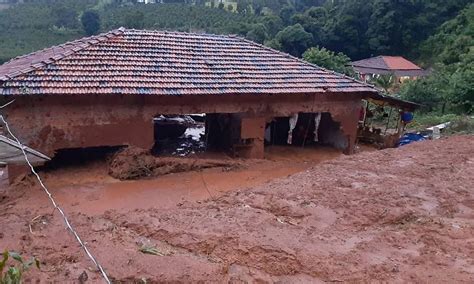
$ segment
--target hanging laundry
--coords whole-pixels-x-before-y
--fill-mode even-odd
[[[319,140],[318,132],[320,124],[321,118],[321,113],[316,113],[315,118],[315,123],[314,138],[314,142],[318,142]]]
[[[290,129],[289,129],[287,142],[288,144],[292,144],[292,134],[294,129],[295,129],[298,119],[298,114],[294,114],[291,118],[290,116],[289,123]]]

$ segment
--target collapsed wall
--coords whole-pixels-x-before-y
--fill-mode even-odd
[[[127,145],[131,145],[150,150],[154,142],[154,132],[153,119],[158,114],[175,114],[206,113],[218,123],[223,123],[226,114],[232,122],[229,126],[236,131],[229,132],[227,128],[222,128],[229,133],[216,133],[210,136],[211,144],[218,145],[225,139],[230,139],[225,143],[230,144],[237,138],[245,142],[242,148],[242,157],[263,158],[263,139],[266,122],[273,117],[282,116],[290,116],[296,113],[310,113],[321,112],[330,113],[332,118],[340,127],[339,145],[344,147],[347,154],[352,152],[356,137],[358,117],[362,94],[320,94],[304,95],[300,94],[282,95],[258,95],[218,96],[214,95],[202,96],[137,96],[117,95],[111,96],[97,95],[29,96],[19,96],[13,104],[8,107],[5,116],[15,133],[25,144],[52,157],[58,149]],[[217,142],[212,142],[215,136],[220,137]]]

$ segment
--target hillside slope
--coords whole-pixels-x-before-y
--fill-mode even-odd
[[[372,0],[364,1],[286,0],[252,0],[240,1],[233,11],[206,6],[204,1],[183,1],[196,3],[196,5],[178,3],[158,4],[139,4],[124,0],[31,0],[26,3],[13,6],[9,9],[0,11],[0,63],[16,56],[67,41],[84,35],[81,22],[81,15],[86,11],[94,11],[100,16],[101,32],[122,26],[130,28],[160,29],[229,34],[238,34],[260,43],[263,43],[299,57],[308,47],[321,46],[337,52],[343,52],[354,60],[375,55],[402,55],[414,60],[418,57],[420,43],[434,33],[443,22],[453,18],[471,1],[467,0],[454,0],[406,1],[402,3]]]

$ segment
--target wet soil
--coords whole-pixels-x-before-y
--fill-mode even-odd
[[[70,216],[73,223],[113,279],[124,282],[138,282],[144,279],[150,282],[275,282],[294,283],[386,281],[393,282],[474,282],[474,140],[473,136],[458,136],[440,140],[415,143],[401,148],[343,156],[323,151],[318,156],[323,163],[311,158],[310,149],[292,153],[271,149],[267,154],[268,160],[247,162],[246,168],[227,172],[217,168],[194,172],[167,175],[151,180],[122,182],[109,177],[103,164],[90,165],[83,169],[48,172],[45,179]],[[34,182],[25,181],[14,188],[3,189],[0,204],[0,247],[19,251],[26,256],[35,254],[44,262],[42,269],[29,272],[27,277],[32,280],[55,281],[77,281],[85,272],[91,282],[100,281],[100,276],[86,258]],[[143,253],[143,247],[154,248],[156,255]]]
[[[197,157],[186,158],[166,157],[161,156],[157,157],[153,156],[150,151],[133,147],[128,147],[113,155],[109,164],[109,175],[120,180],[132,180],[150,177],[157,177],[173,173],[177,173],[195,171],[211,168],[222,168],[227,171],[234,170],[240,167],[243,167],[243,163],[229,159],[205,159]]]

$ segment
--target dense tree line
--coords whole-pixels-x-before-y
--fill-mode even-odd
[[[352,74],[346,65],[349,61],[377,55],[401,55],[416,61],[426,67],[434,67],[434,75],[412,83],[402,89],[404,97],[427,104],[435,110],[441,102],[442,108],[455,107],[464,111],[472,111],[472,29],[472,7],[469,0],[365,0],[247,0],[225,1],[230,7],[211,5],[209,0],[169,0],[162,4],[140,4],[135,0],[29,0],[0,12],[0,63],[12,57],[83,36],[124,26],[130,28],[160,29],[225,34],[235,34],[283,51],[336,71]]]
[[[0,34],[0,51],[7,45],[11,51],[12,44],[1,43],[8,40],[12,33],[31,35],[27,30],[35,29],[51,33],[46,39],[56,43],[55,38],[87,34],[84,28],[88,21],[81,21],[82,14],[87,10],[93,10],[100,18],[101,30],[122,26],[137,28],[167,29],[219,33],[234,33],[295,55],[300,56],[309,47],[320,46],[336,52],[342,52],[354,60],[374,55],[384,54],[388,55],[399,54],[415,59],[422,53],[418,46],[444,22],[455,17],[459,11],[465,7],[471,0],[436,0],[416,1],[394,0],[368,0],[364,1],[352,0],[236,0],[236,12],[205,6],[210,1],[198,0],[164,1],[183,3],[138,5],[136,0],[30,0],[25,4],[20,4],[11,9],[0,12],[0,29],[10,32]],[[24,52],[20,44],[17,49]],[[29,40],[24,37],[25,45]],[[92,20],[98,21],[92,17],[88,17]]]
[[[425,78],[407,83],[402,88],[401,93],[404,98],[423,104],[427,109],[425,110],[443,113],[449,112],[464,113],[474,113],[474,107],[474,4],[472,4],[465,9],[455,18],[443,24],[435,35],[431,36],[427,41],[422,44],[423,55],[421,59],[431,63],[433,67],[433,73],[429,76]]]

